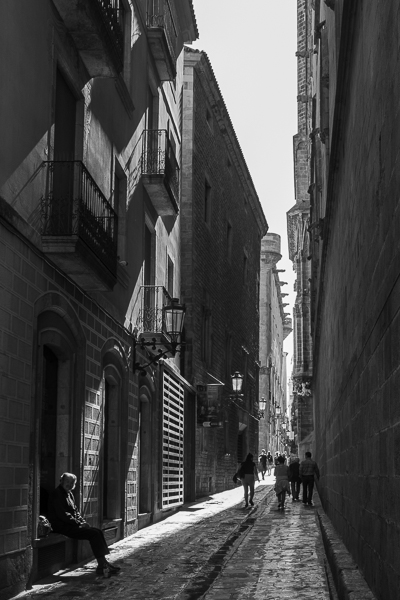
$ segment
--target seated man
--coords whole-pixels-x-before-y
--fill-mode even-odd
[[[102,531],[98,528],[92,527],[88,524],[78,511],[72,491],[75,487],[77,478],[74,474],[68,473],[64,473],[60,479],[60,485],[50,494],[49,501],[49,520],[54,532],[62,534],[70,538],[88,540],[98,564],[96,571],[97,574],[106,574],[107,570],[109,574],[116,574],[121,568],[107,562],[105,556],[110,553]]]

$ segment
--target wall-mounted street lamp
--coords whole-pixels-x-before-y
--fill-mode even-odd
[[[232,388],[234,393],[234,396],[238,398],[244,396],[241,393],[243,382],[243,375],[236,371],[231,377],[232,384]]]
[[[182,332],[185,312],[185,306],[179,303],[179,299],[173,298],[170,303],[162,308],[162,335],[160,340],[155,337],[148,339],[142,337],[138,340],[135,335],[132,336],[133,342],[133,373],[140,371],[144,376],[146,373],[145,369],[151,365],[156,363],[162,358],[167,357],[173,357],[176,353],[181,351],[183,345],[180,341],[180,337]],[[136,349],[138,345],[142,350],[147,349],[156,352],[147,362],[142,364],[136,361]]]
[[[265,413],[266,403],[265,397],[261,397],[260,401],[259,399],[259,403],[258,420],[259,420],[265,417]]]

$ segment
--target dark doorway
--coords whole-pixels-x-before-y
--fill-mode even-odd
[[[58,384],[58,358],[47,346],[43,346],[43,386],[41,408],[41,437],[40,460],[40,514],[47,516],[47,511],[48,495],[54,488],[56,463],[55,463],[57,436],[57,406]]]
[[[140,473],[139,490],[139,513],[151,513],[151,476],[152,472],[151,465],[151,454],[150,405],[149,401],[140,401],[140,426],[139,447]]]
[[[106,377],[104,387],[104,416],[103,461],[103,476],[102,495],[103,519],[116,519],[121,517],[121,495],[120,472],[121,451],[120,448],[120,381],[117,377],[115,371],[112,367],[108,366],[106,370]]]

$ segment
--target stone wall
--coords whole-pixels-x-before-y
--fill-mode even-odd
[[[29,551],[29,540],[36,536],[32,530],[36,521],[33,505],[36,492],[34,482],[34,457],[37,422],[39,416],[35,409],[37,378],[36,372],[38,333],[38,307],[62,314],[70,310],[83,332],[85,350],[82,363],[76,370],[84,375],[77,386],[78,396],[74,398],[76,412],[80,407],[81,415],[74,415],[79,427],[74,436],[72,454],[67,465],[69,469],[75,468],[78,478],[78,502],[89,521],[97,525],[102,521],[98,506],[99,482],[97,477],[99,448],[97,442],[102,435],[96,428],[96,424],[101,423],[102,399],[98,398],[102,374],[102,360],[106,344],[120,345],[121,351],[128,351],[129,339],[122,327],[49,262],[45,260],[36,249],[8,226],[1,224],[0,243],[0,334],[1,388],[0,396],[1,416],[0,428],[1,436],[0,545],[0,588],[18,590],[23,588],[32,565],[32,550]],[[126,454],[122,457],[127,475],[125,506],[125,535],[134,532],[136,527],[136,434],[138,425],[137,406],[134,402],[135,384],[128,380],[127,405],[124,420],[126,427],[123,435],[126,440]],[[85,444],[81,450],[80,417],[84,420]]]
[[[237,468],[239,426],[243,423],[243,453],[258,451],[258,422],[253,417],[258,395],[258,295],[261,235],[266,226],[265,218],[255,213],[254,204],[259,202],[251,183],[244,179],[247,169],[225,107],[206,55],[187,50],[185,60],[185,85],[184,102],[183,153],[186,166],[182,182],[181,228],[182,252],[182,296],[187,306],[185,332],[188,348],[185,359],[184,375],[193,385],[217,383],[213,376],[226,385],[220,387],[223,398],[223,427],[213,429],[197,428],[196,451],[197,494],[201,495],[233,487],[232,476]],[[236,369],[245,375],[245,399],[241,409],[230,403],[227,397],[231,391],[230,376]],[[211,350],[204,354],[204,336],[211,338]],[[204,315],[210,320],[208,333],[204,332]],[[231,336],[231,351],[227,354],[227,339]],[[210,211],[208,217],[205,212],[206,200]]]
[[[325,8],[320,17],[328,28],[330,77],[335,94],[330,90],[330,100],[334,109],[330,111],[330,178],[320,203],[326,198],[321,257],[317,280],[318,296],[315,325],[314,390],[316,401],[316,445],[321,474],[321,495],[325,510],[375,594],[381,599],[396,600],[400,583],[400,516],[398,498],[400,491],[400,404],[399,393],[400,371],[400,207],[398,190],[400,186],[400,80],[398,70],[400,54],[398,28],[400,9],[396,1],[366,3],[344,1],[335,3],[335,13]]]

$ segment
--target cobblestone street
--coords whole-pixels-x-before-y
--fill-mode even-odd
[[[110,561],[122,567],[118,575],[106,579],[95,574],[95,561],[73,570],[66,570],[35,584],[33,589],[19,595],[20,599],[65,598],[125,598],[141,600],[171,599],[180,600],[194,600],[200,597],[209,600],[260,599],[269,600],[290,598],[328,600],[336,597],[329,595],[325,560],[320,532],[315,516],[319,499],[316,495],[316,507],[306,507],[300,502],[292,503],[290,498],[284,511],[278,511],[273,487],[274,477],[269,477],[256,486],[255,507],[244,509],[241,487],[212,496],[182,508],[178,513],[157,524],[144,529],[111,547]]]

